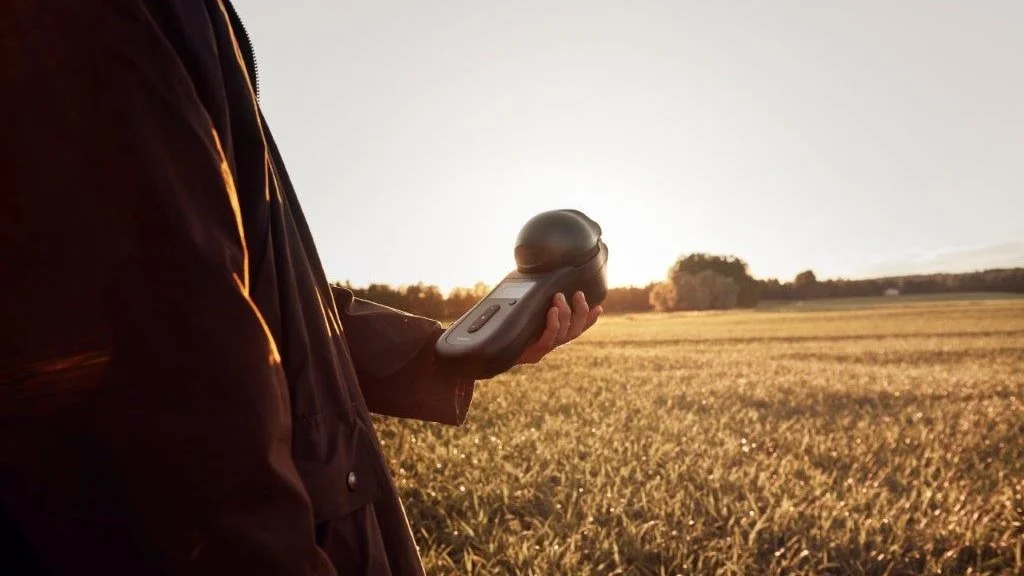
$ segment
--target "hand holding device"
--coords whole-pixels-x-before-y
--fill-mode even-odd
[[[508,370],[543,331],[553,296],[560,291],[570,303],[576,291],[582,291],[591,307],[600,304],[607,294],[606,277],[607,247],[601,239],[601,227],[578,210],[555,210],[539,214],[528,221],[519,233],[514,252],[517,268],[503,279],[487,296],[442,334],[435,346],[436,358],[462,376],[478,379],[488,378]]]

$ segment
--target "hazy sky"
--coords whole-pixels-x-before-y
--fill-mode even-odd
[[[614,286],[660,280],[676,257],[694,250],[736,255],[748,261],[754,275],[788,278],[809,267],[823,278],[1024,264],[1024,2],[1019,0],[787,2],[661,1],[303,1],[235,0],[254,42],[260,69],[261,101],[302,201],[330,279],[399,284],[422,280],[443,287],[497,282],[514,267],[513,242],[521,224],[538,211],[564,207],[579,208],[602,224],[610,250],[609,279]]]

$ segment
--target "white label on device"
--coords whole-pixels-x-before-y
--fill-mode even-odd
[[[499,299],[518,299],[523,297],[535,285],[534,281],[517,280],[515,281],[506,281],[500,284],[489,297]]]

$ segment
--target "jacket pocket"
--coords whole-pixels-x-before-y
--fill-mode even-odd
[[[316,522],[323,522],[347,515],[375,501],[383,491],[388,480],[371,432],[358,419],[348,420],[339,414],[317,414],[293,423],[293,458],[306,490],[311,500]]]

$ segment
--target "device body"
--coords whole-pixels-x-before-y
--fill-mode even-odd
[[[580,212],[571,210],[544,212],[527,223],[520,234],[516,248],[517,269],[509,274],[483,299],[442,334],[435,346],[436,357],[451,370],[465,377],[480,379],[492,377],[509,369],[528,346],[537,339],[545,327],[547,311],[553,304],[553,296],[561,291],[571,303],[574,292],[583,291],[590,306],[599,305],[607,295],[606,277],[607,247],[600,239],[600,227]]]

